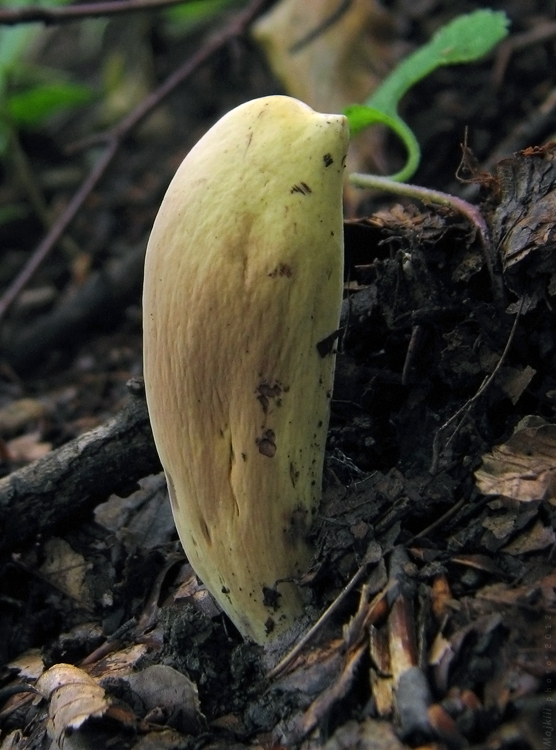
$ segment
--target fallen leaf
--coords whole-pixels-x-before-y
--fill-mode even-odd
[[[15,438],[6,443],[6,447],[11,461],[15,463],[29,463],[43,457],[52,450],[52,444],[48,442],[40,442],[41,435],[41,431],[36,431],[17,438]]]
[[[142,671],[133,673],[125,678],[133,691],[140,697],[149,712],[161,707],[164,711],[165,719],[164,723],[188,734],[197,733],[201,727],[203,718],[200,709],[197,687],[189,678],[167,665],[158,664],[148,667]]]
[[[521,369],[509,367],[504,367],[500,369],[496,381],[504,393],[510,398],[511,402],[515,405],[530,383],[537,371],[528,365]]]
[[[46,416],[48,410],[44,403],[36,399],[25,398],[16,400],[0,409],[0,434],[5,437],[10,436],[22,430],[28,425]]]
[[[24,652],[14,659],[5,665],[11,670],[17,670],[18,677],[35,680],[44,672],[44,663],[41,649],[33,648]]]
[[[65,738],[70,736],[74,731],[79,730],[90,718],[103,716],[111,706],[111,702],[106,695],[104,689],[88,674],[74,666],[67,664],[57,664],[42,675],[36,683],[36,687],[50,703],[49,708],[49,720],[47,728],[49,736],[61,747],[65,747]]]
[[[541,521],[537,521],[531,529],[521,534],[503,549],[502,551],[512,555],[520,555],[526,553],[543,549],[554,544],[556,540],[556,534],[552,528],[544,526]]]
[[[86,608],[91,608],[93,604],[91,593],[85,579],[88,568],[88,564],[83,556],[73,550],[69,543],[60,538],[52,538],[46,542],[45,547],[46,558],[40,569],[41,574],[57,588]]]
[[[372,93],[407,51],[407,45],[396,37],[399,33],[395,16],[376,0],[353,0],[343,12],[335,17],[339,5],[338,0],[283,0],[276,4],[253,25],[253,36],[263,50],[271,68],[288,94],[301,100],[319,112],[341,112],[347,105],[364,102]],[[384,129],[375,127],[367,130],[351,143],[346,172],[363,171],[383,172],[390,171],[383,152]]]
[[[492,452],[483,456],[483,465],[475,474],[478,490],[485,495],[499,495],[522,502],[540,501],[546,499],[556,505],[556,425],[543,424],[539,426],[527,427],[517,430],[506,443],[495,447]]]

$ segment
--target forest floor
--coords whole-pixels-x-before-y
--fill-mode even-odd
[[[4,157],[0,193],[0,470],[0,659],[0,748],[198,748],[388,748],[415,747],[550,750],[556,742],[556,574],[553,560],[556,543],[556,21],[553,1],[507,0],[488,4],[510,16],[510,35],[494,53],[477,63],[440,69],[409,92],[401,108],[422,146],[423,163],[411,182],[465,198],[480,208],[488,234],[452,209],[376,193],[349,192],[345,225],[346,287],[320,513],[312,531],[316,559],[301,583],[309,615],[323,618],[284,663],[273,669],[259,648],[244,641],[197,580],[180,547],[148,423],[142,387],[141,283],[146,240],[166,187],[186,152],[220,115],[249,98],[283,92],[251,37],[245,9],[219,13],[210,21],[178,34],[161,10],[51,25],[35,51],[37,64],[61,69],[104,93],[85,109],[19,134]],[[383,3],[389,32],[404,53],[425,42],[443,22],[483,5],[468,0]],[[399,168],[402,155],[396,140],[382,133],[375,143],[374,162],[388,174]],[[28,284],[15,284],[38,247],[45,256]],[[173,75],[182,82],[168,97],[158,90]],[[139,122],[145,102],[156,107]]]

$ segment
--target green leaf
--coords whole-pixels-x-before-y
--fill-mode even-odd
[[[7,27],[0,27],[0,157],[6,153],[10,136],[9,109],[8,97],[9,83],[13,75],[20,71],[24,63],[24,59],[33,42],[43,29],[43,25],[39,23],[33,23]],[[28,4],[28,0],[0,0],[0,4],[6,8],[15,8],[22,7]],[[56,6],[68,4],[71,0],[39,0],[37,4],[41,6]]]
[[[436,52],[439,64],[454,64],[472,61],[485,55],[508,34],[509,20],[504,12],[487,10],[483,9],[467,15],[460,16],[439,30],[433,37],[431,41],[431,48]]]
[[[42,30],[43,25],[39,23],[32,23],[0,28],[0,77],[2,77],[15,65],[19,62],[35,37]],[[0,0],[0,5],[5,8],[19,8],[29,4],[28,0]],[[67,4],[72,0],[40,0],[37,4],[40,6],[53,7]]]
[[[408,160],[404,168],[392,179],[409,179],[419,165],[419,157],[415,160],[415,137],[412,132],[399,117],[397,110],[400,100],[410,88],[440,66],[469,62],[482,57],[507,35],[509,22],[505,13],[486,9],[481,9],[469,14],[460,16],[437,31],[430,41],[401,62],[367,101],[362,105],[352,105],[344,111],[348,119],[351,132],[356,133],[376,122],[381,122],[390,126],[402,139],[408,151]]]
[[[407,152],[407,159],[404,168],[390,178],[397,181],[407,181],[414,173],[419,165],[421,153],[419,144],[413,132],[397,114],[390,115],[378,109],[364,105],[350,105],[344,111],[349,120],[350,132],[353,136],[373,124],[381,123],[390,127],[399,137],[405,145]]]
[[[17,126],[34,126],[43,122],[50,116],[59,112],[85,104],[93,98],[94,92],[88,87],[83,85],[66,83],[59,83],[55,84],[45,84],[32,87],[20,92],[7,95],[7,109],[12,122]]]
[[[167,20],[179,27],[178,30],[183,31],[187,31],[198,23],[209,20],[230,5],[234,4],[234,0],[190,0],[192,1],[167,8],[164,14]]]
[[[357,134],[371,125],[378,123],[383,123],[395,130],[395,120],[400,118],[393,117],[378,109],[365,105],[356,104],[347,106],[344,110],[344,114],[348,117],[350,130],[352,136]]]

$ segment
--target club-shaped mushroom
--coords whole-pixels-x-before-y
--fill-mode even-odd
[[[312,558],[306,535],[319,502],[335,359],[335,335],[339,324],[343,270],[342,181],[348,138],[347,122],[343,116],[319,114],[297,100],[281,95],[247,101],[221,118],[191,150],[179,168],[163,200],[148,243],[144,288],[144,373],[148,405],[155,441],[165,471],[178,534],[194,570],[243,635],[263,645],[281,634],[303,611],[295,579],[303,573]]]

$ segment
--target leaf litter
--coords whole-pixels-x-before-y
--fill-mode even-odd
[[[495,301],[482,250],[467,222],[443,208],[429,209],[397,201],[346,225],[348,272],[323,501],[313,532],[315,561],[301,582],[308,615],[316,624],[293,657],[279,669],[238,636],[193,575],[176,541],[160,474],[144,479],[139,490],[129,481],[126,496],[98,497],[96,517],[87,511],[7,553],[0,575],[2,653],[0,711],[3,747],[231,748],[297,746],[305,748],[487,747],[496,750],[544,747],[555,718],[553,709],[555,589],[552,557],[556,524],[552,482],[555,342],[553,233],[554,147],[545,145],[508,157],[483,183],[481,201],[499,257],[506,304]],[[7,441],[39,426],[36,444],[51,442],[54,451],[80,434],[79,419],[100,419],[126,399],[125,381],[140,369],[137,314],[128,307],[125,335],[106,333],[73,350],[73,393],[51,398],[47,411],[33,409],[2,434]],[[42,404],[45,388],[64,390],[52,362],[33,385]],[[15,378],[5,378],[3,403],[27,396]],[[6,454],[8,471],[18,465]]]

